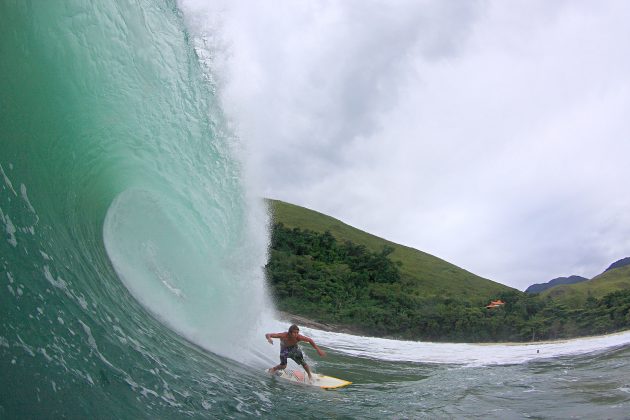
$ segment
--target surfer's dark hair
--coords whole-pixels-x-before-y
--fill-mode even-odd
[[[288,332],[290,333],[295,330],[299,331],[299,327],[295,324],[293,324],[289,327]]]

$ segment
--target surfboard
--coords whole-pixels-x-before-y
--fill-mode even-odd
[[[272,375],[277,378],[291,382],[304,385],[318,387],[324,389],[335,389],[344,387],[353,383],[351,382],[337,378],[315,373],[312,374],[314,380],[309,381],[308,375],[301,370],[286,369],[275,371]]]

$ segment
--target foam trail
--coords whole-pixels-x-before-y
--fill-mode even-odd
[[[607,335],[549,342],[493,344],[442,343],[406,341],[350,335],[341,333],[328,332],[307,328],[301,328],[319,343],[340,352],[359,357],[382,360],[423,363],[460,364],[472,366],[501,365],[521,363],[542,359],[596,352],[612,348],[630,345],[630,331]]]

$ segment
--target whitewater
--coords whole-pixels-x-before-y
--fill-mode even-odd
[[[334,392],[284,384],[264,374],[264,369],[278,363],[278,346],[267,344],[263,333],[287,330],[288,322],[278,317],[268,293],[263,270],[267,257],[269,218],[263,200],[248,188],[242,156],[245,149],[222,110],[213,64],[222,51],[212,43],[213,16],[201,15],[173,1],[122,0],[100,3],[78,0],[39,2],[5,0],[0,7],[0,231],[0,418],[290,418],[298,415],[309,418],[467,418],[487,416],[506,418],[627,418],[630,411],[630,383],[626,373],[630,358],[630,332],[555,342],[516,344],[461,344],[414,342],[358,336],[301,328],[328,353],[323,359],[309,348],[303,348],[314,371],[352,381],[354,385]]]

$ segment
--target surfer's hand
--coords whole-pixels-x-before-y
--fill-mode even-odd
[[[327,354],[322,350],[319,349],[317,350],[319,355],[322,357],[323,357]]]
[[[273,343],[272,339],[268,337],[267,340],[270,344],[274,344]]]

